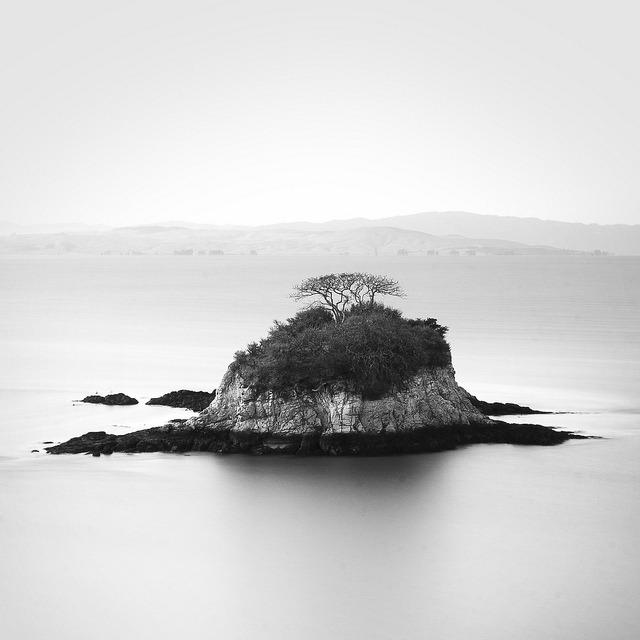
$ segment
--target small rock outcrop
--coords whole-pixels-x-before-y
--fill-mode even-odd
[[[88,396],[80,401],[84,403],[101,404],[115,406],[133,405],[138,404],[138,400],[123,393],[117,393],[115,394],[110,394],[105,396],[93,395]]]
[[[535,410],[527,406],[511,403],[489,402],[483,401],[474,396],[469,393],[469,398],[472,404],[486,416],[524,415],[543,414],[550,412]]]
[[[216,397],[216,391],[211,392],[184,390],[181,390],[168,393],[156,398],[152,398],[145,404],[150,405],[157,405],[189,409],[193,411],[200,412],[207,408]]]

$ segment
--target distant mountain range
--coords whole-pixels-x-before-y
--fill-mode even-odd
[[[640,225],[605,225],[570,223],[529,218],[506,217],[460,212],[431,212],[378,219],[357,218],[319,223],[301,222],[254,226],[214,225],[174,221],[155,224],[115,228],[104,225],[56,224],[25,226],[0,222],[0,253],[210,253],[307,254],[338,255],[437,253],[544,254],[592,252],[640,255]]]
[[[592,252],[598,250],[619,254],[640,255],[640,225],[625,225],[621,224],[607,225],[576,223],[508,216],[487,215],[456,211],[430,212],[396,216],[379,219],[356,218],[316,224],[312,223],[291,223],[278,226],[298,229],[321,228],[337,230],[364,227],[391,227],[443,236],[457,235],[469,238],[492,238],[516,242],[528,245],[553,247],[559,249],[574,251]]]
[[[0,236],[4,236],[13,234],[30,235],[65,233],[77,234],[78,233],[90,233],[107,231],[113,228],[112,226],[101,224],[67,223],[42,223],[30,225],[25,225],[3,221],[0,220]]]

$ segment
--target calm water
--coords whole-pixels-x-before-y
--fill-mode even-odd
[[[640,258],[529,257],[341,258],[55,256],[0,258],[0,573],[0,638],[247,638],[566,639],[637,638],[640,634],[640,554],[637,541],[640,530]],[[117,408],[79,405],[72,402],[91,392],[123,391],[142,399],[180,388],[215,388],[235,350],[265,333],[273,319],[294,314],[297,305],[287,298],[291,286],[306,276],[336,270],[369,270],[398,278],[409,296],[396,305],[412,316],[434,316],[449,327],[458,381],[486,400],[507,400],[576,413],[543,417],[538,421],[605,436],[604,440],[573,442],[557,447],[477,446],[446,453],[376,459],[225,458],[208,454],[51,457],[41,453],[43,440],[57,441],[96,428],[118,433],[190,414],[186,411],[144,406]]]

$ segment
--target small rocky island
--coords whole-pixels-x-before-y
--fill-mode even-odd
[[[299,300],[310,298],[312,304],[284,322],[276,322],[267,337],[237,352],[213,398],[200,414],[190,419],[122,435],[95,431],[46,449],[50,453],[90,453],[97,455],[114,453],[207,451],[221,453],[329,455],[375,455],[437,451],[474,443],[502,443],[552,445],[583,436],[538,425],[505,423],[488,417],[509,413],[539,413],[525,406],[482,402],[456,384],[449,346],[445,338],[448,329],[433,319],[405,319],[399,311],[379,303],[376,298],[382,295],[404,296],[396,280],[365,273],[341,273],[309,278],[296,287],[293,297]]]
[[[123,393],[118,393],[114,394],[109,394],[105,396],[97,395],[93,395],[87,396],[80,401],[83,403],[98,404],[102,404],[110,406],[117,406],[134,405],[138,404],[138,400]]]

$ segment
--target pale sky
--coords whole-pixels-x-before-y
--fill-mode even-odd
[[[4,4],[0,14],[0,220],[30,224],[43,221],[130,224],[169,220],[253,224],[299,220],[317,221],[360,216],[375,218],[438,209],[598,223],[640,223],[640,45],[637,3],[629,1],[556,1],[278,0],[217,1],[173,0],[23,0]]]

